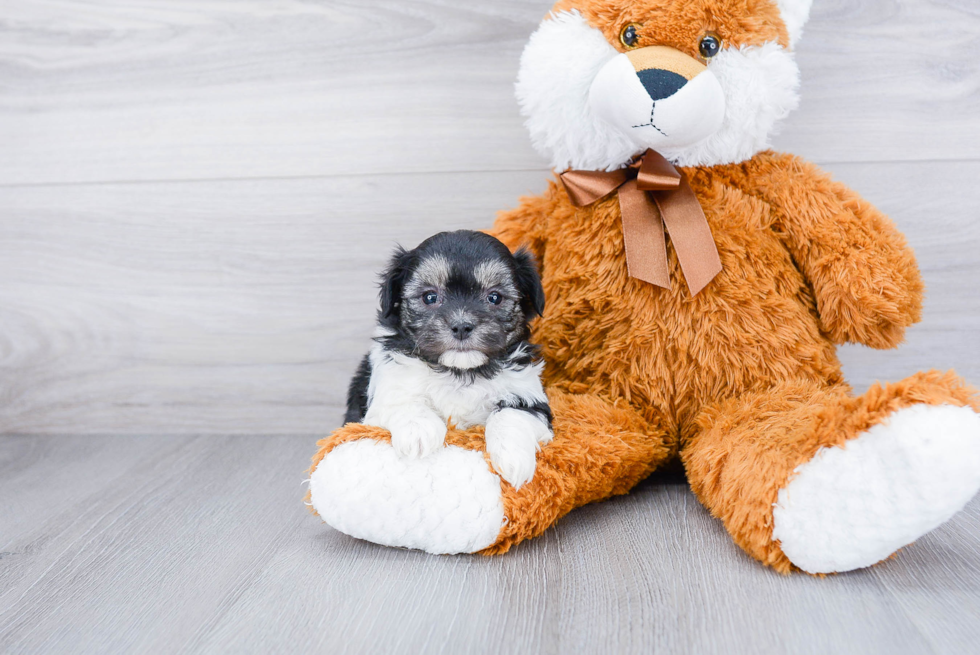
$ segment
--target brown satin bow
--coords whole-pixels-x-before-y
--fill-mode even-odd
[[[692,296],[697,295],[722,269],[715,242],[700,204],[684,175],[655,150],[648,150],[627,168],[609,172],[569,170],[559,176],[572,203],[580,208],[591,204],[617,189],[621,212],[628,271],[631,276],[668,289],[670,285],[664,230],[666,226]]]

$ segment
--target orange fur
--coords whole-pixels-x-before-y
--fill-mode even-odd
[[[902,407],[916,403],[978,406],[974,392],[953,375],[921,374],[853,399],[841,373],[833,344],[852,341],[883,349],[900,343],[905,329],[920,318],[923,287],[911,249],[889,220],[855,194],[812,165],[788,155],[765,152],[740,165],[685,169],[707,215],[725,271],[694,299],[687,294],[676,256],[670,251],[673,290],[661,290],[628,277],[622,251],[619,207],[614,195],[585,208],[576,208],[554,182],[543,196],[523,199],[521,206],[499,216],[494,233],[512,247],[526,243],[540,258],[549,308],[535,326],[535,338],[543,347],[548,388],[594,394],[607,400],[626,399],[642,416],[660,415],[667,429],[666,445],[683,459],[693,489],[748,553],[782,572],[791,565],[771,538],[773,501],[793,470],[823,446],[841,444]]]

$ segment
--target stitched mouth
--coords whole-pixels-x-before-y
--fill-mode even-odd
[[[665,137],[669,136],[654,123],[654,117],[656,106],[656,101],[653,100],[650,115],[650,122],[645,124],[633,125],[632,128],[637,129],[635,128],[651,127],[657,131]]]

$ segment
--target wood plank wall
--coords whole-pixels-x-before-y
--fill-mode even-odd
[[[375,301],[375,274],[395,242],[410,245],[441,229],[488,226],[495,212],[544,187],[548,168],[530,147],[511,91],[522,46],[550,5],[546,0],[312,1],[35,0],[0,2],[0,433],[324,433],[338,424],[346,381],[368,343]],[[797,51],[804,82],[802,106],[784,125],[775,147],[811,157],[892,215],[917,249],[929,288],[925,319],[899,352],[844,348],[846,370],[857,387],[931,367],[954,367],[980,384],[980,58],[980,5],[974,0],[815,0],[814,16]]]

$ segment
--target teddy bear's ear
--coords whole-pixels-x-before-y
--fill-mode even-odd
[[[810,12],[813,0],[775,0],[779,9],[790,36],[790,46],[795,47],[801,37],[803,28],[809,17]]]

